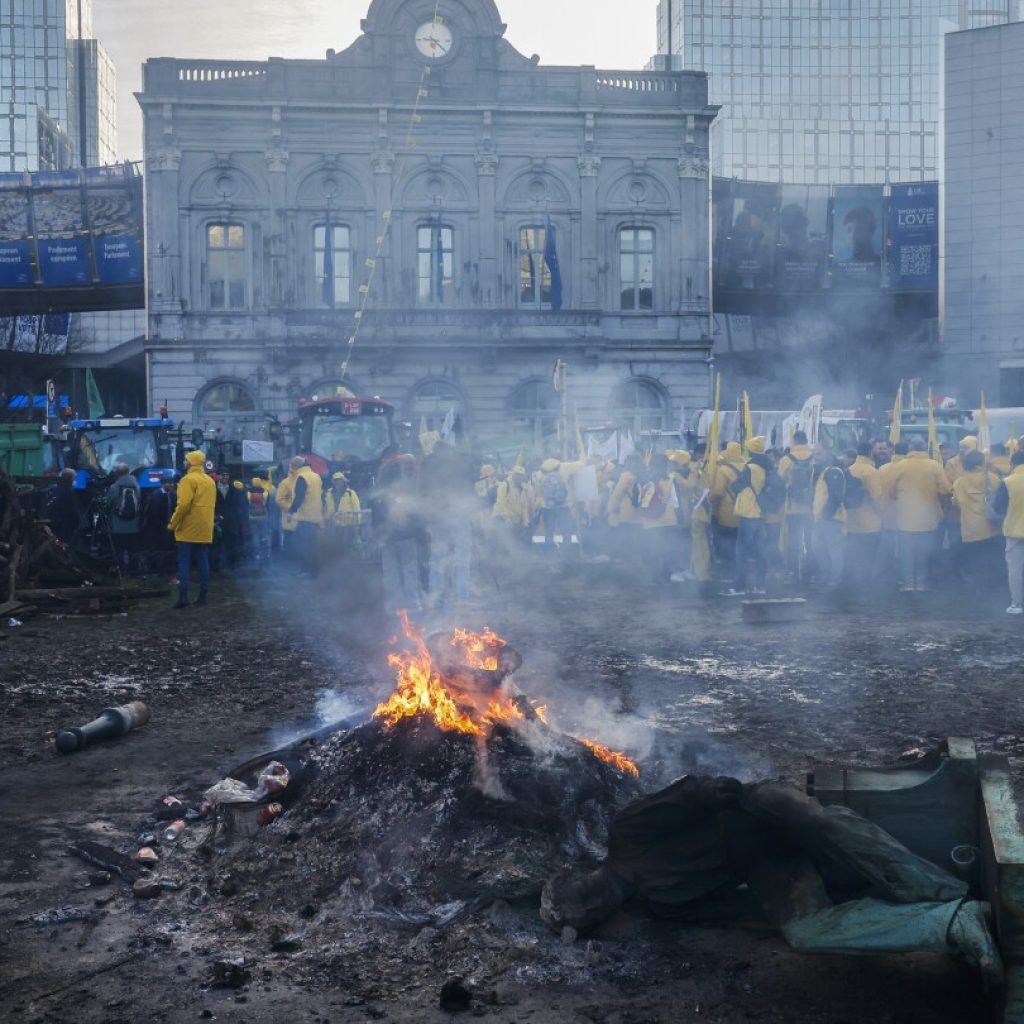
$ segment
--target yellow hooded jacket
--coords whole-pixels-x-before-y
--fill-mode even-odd
[[[789,452],[782,457],[778,466],[778,473],[786,484],[787,494],[785,510],[787,515],[810,515],[813,497],[813,484],[801,500],[799,496],[795,499],[791,493],[793,482],[794,470],[797,464],[805,465],[809,471],[814,472],[810,462],[812,455],[810,446],[805,444],[792,445]]]
[[[1009,501],[1002,529],[1003,535],[1010,539],[1024,539],[1024,466],[1017,466],[1006,479],[1002,482],[1006,489]]]
[[[190,452],[186,459],[189,464],[189,469],[178,485],[176,507],[167,527],[174,533],[175,541],[185,543],[211,544],[213,540],[214,520],[217,492],[216,485],[212,478],[203,469],[205,456],[200,452]]]
[[[897,527],[900,532],[929,532],[938,528],[942,521],[943,513],[942,499],[951,494],[952,488],[943,467],[929,458],[925,451],[913,451],[882,481],[896,504]]]
[[[965,472],[959,476],[953,485],[953,501],[959,511],[961,539],[966,543],[986,540],[999,534],[999,527],[989,521],[987,507],[987,498],[995,493],[999,485],[999,477],[994,473],[982,467],[975,470]]]
[[[353,527],[361,524],[361,503],[357,493],[350,487],[341,495],[340,499],[336,499],[333,489],[328,490],[324,497],[324,517],[326,522],[336,527]]]
[[[493,518],[504,521],[514,526],[523,528],[528,527],[531,521],[530,497],[526,484],[525,474],[518,474],[513,471],[507,480],[499,483],[492,513]]]
[[[735,509],[735,503],[729,489],[742,472],[744,467],[741,446],[735,442],[728,442],[719,463],[710,497],[714,506],[714,516],[720,527],[736,528],[738,524]]]
[[[860,480],[864,491],[864,500],[860,506],[847,510],[845,530],[847,534],[874,534],[880,532],[882,525],[881,507],[882,497],[882,485],[879,473],[871,459],[865,456],[858,456],[849,469],[850,475]]]

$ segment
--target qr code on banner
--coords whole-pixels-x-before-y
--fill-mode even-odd
[[[900,251],[900,276],[922,276],[929,275],[932,271],[932,247],[928,245],[919,245],[915,246],[903,246]]]

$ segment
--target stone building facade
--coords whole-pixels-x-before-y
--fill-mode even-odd
[[[238,436],[262,437],[270,417],[288,421],[301,397],[334,392],[352,335],[356,337],[345,385],[355,393],[382,396],[407,420],[442,419],[453,407],[480,443],[506,438],[541,446],[556,429],[560,402],[551,385],[555,359],[567,362],[569,398],[584,423],[617,421],[639,428],[676,428],[684,411],[707,404],[710,374],[708,138],[716,110],[707,103],[707,77],[699,72],[602,71],[589,67],[548,67],[513,50],[492,0],[441,0],[436,23],[434,0],[373,0],[355,43],[323,60],[248,62],[149,60],[144,69],[148,286],[147,380],[150,406],[167,403],[173,418]],[[550,267],[557,253],[562,295]]]

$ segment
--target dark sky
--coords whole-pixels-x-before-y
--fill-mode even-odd
[[[132,94],[141,87],[141,64],[151,56],[263,60],[269,56],[321,59],[327,48],[344,49],[358,34],[370,0],[94,0],[94,29],[117,67],[119,133],[122,159],[141,158],[141,131],[139,111]],[[655,0],[498,0],[499,11],[508,27],[506,38],[526,55],[538,53],[545,64],[593,64],[601,68],[641,68],[656,49]]]

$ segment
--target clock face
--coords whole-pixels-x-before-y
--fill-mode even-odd
[[[419,27],[415,35],[415,43],[418,50],[423,56],[431,60],[441,60],[450,54],[454,41],[452,32],[443,22],[428,21]]]

